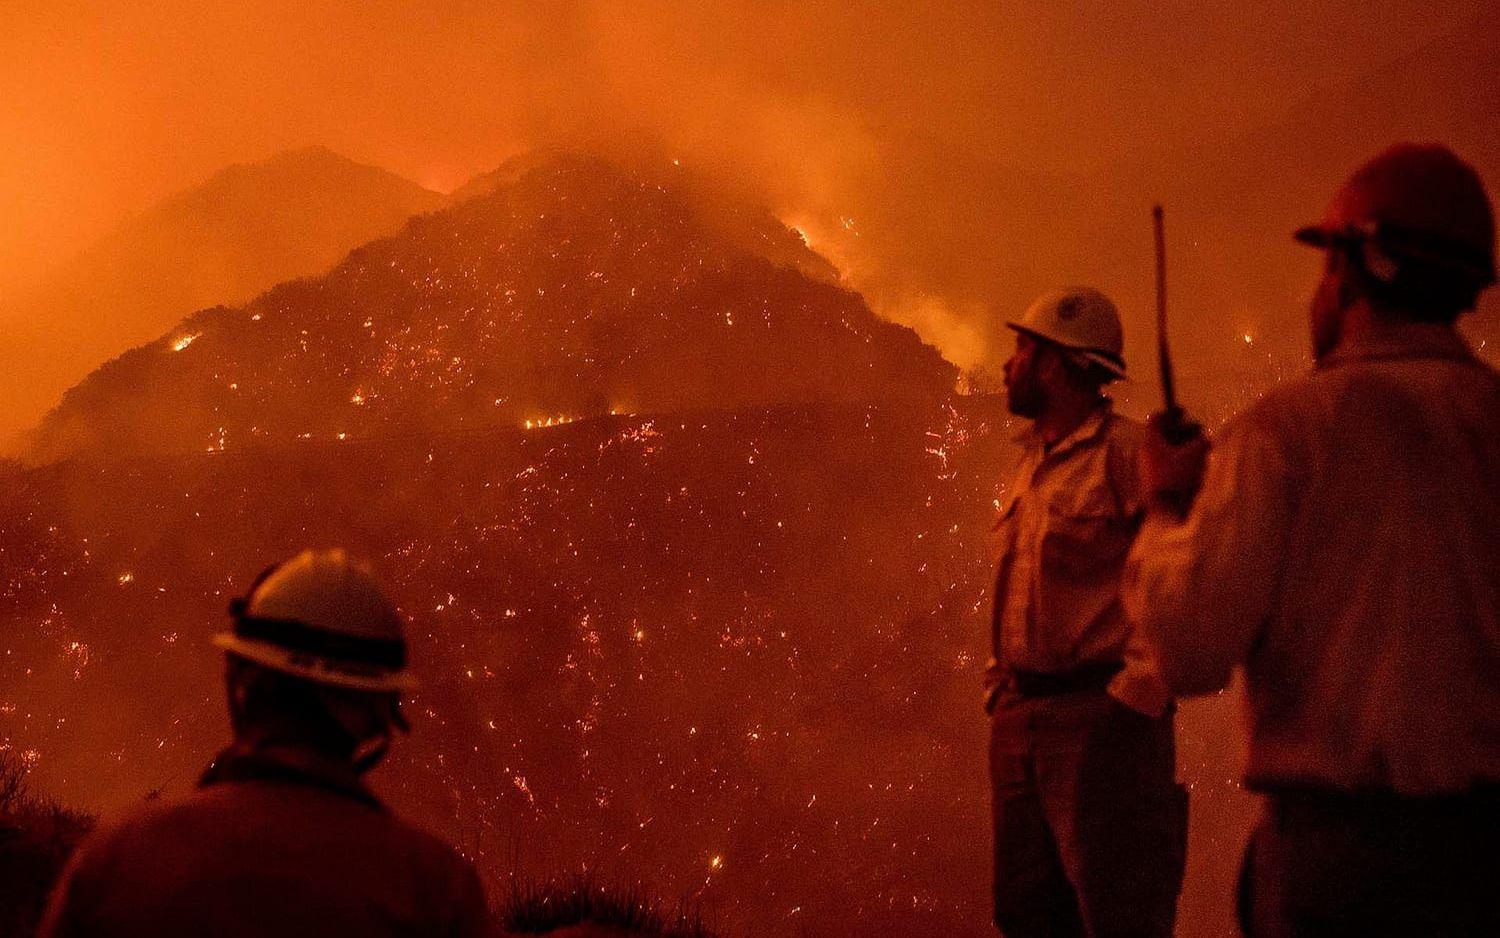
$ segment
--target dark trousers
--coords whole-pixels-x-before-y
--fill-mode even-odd
[[[1242,873],[1239,911],[1242,929],[1254,938],[1362,938],[1389,936],[1444,938],[1500,935],[1500,789],[1481,793],[1417,799],[1388,794],[1343,794],[1332,792],[1279,792],[1269,795],[1265,815],[1252,836]]]
[[[1155,719],[1139,714],[1098,690],[1045,697],[1001,696],[994,709],[990,753],[994,814],[995,873],[994,890],[995,924],[1007,938],[1171,938],[1185,860],[1187,795],[1176,781],[1172,716]]]

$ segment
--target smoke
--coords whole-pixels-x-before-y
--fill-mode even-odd
[[[960,365],[994,355],[995,319],[1059,283],[1093,279],[1107,290],[1131,289],[1140,247],[1117,220],[1169,187],[1186,195],[1225,192],[1219,168],[1199,159],[1209,142],[1238,141],[1276,122],[1307,97],[1325,96],[1475,19],[1483,3],[1432,5],[1408,0],[1375,8],[1352,0],[1274,4],[1250,17],[1239,4],[1116,3],[1107,10],[1039,3],[667,3],[451,4],[422,8],[387,2],[310,8],[284,0],[237,7],[171,1],[145,6],[120,2],[21,4],[0,41],[0,204],[11,223],[0,235],[12,284],[54,265],[119,219],[231,163],[314,142],[443,191],[537,144],[648,140],[793,214],[885,316],[912,324]],[[1277,147],[1242,145],[1240,166],[1259,166]],[[1496,72],[1478,60],[1470,80],[1492,95]],[[1348,133],[1350,156],[1380,143]]]

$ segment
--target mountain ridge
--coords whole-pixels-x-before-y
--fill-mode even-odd
[[[0,425],[0,439],[18,432],[42,417],[65,390],[103,362],[153,338],[191,312],[216,304],[243,302],[273,284],[327,269],[352,247],[395,229],[405,218],[440,205],[442,197],[385,170],[355,162],[322,146],[281,152],[261,161],[231,164],[199,183],[129,216],[26,293],[11,298],[0,318],[8,336],[0,348],[0,388],[12,405]]]
[[[857,295],[821,276],[832,268],[768,212],[733,200],[713,202],[696,183],[641,179],[595,157],[555,157],[507,186],[410,219],[398,233],[355,248],[326,276],[280,283],[242,308],[214,307],[197,312],[161,338],[118,357],[71,390],[32,438],[31,459],[44,462],[83,449],[222,449],[229,441],[323,439],[400,427],[461,427],[622,411],[724,408],[789,401],[942,394],[952,387],[954,370],[906,328],[878,319]]]

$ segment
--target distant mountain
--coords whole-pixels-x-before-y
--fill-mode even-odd
[[[933,396],[951,389],[955,371],[908,329],[876,318],[860,297],[817,275],[831,268],[766,210],[719,197],[669,163],[649,174],[582,157],[557,156],[492,189],[442,211],[413,218],[397,235],[359,247],[325,277],[282,284],[244,307],[204,309],[156,341],[118,357],[70,391],[32,439],[31,457],[43,461],[76,452],[200,451],[306,439],[329,440],[415,430],[469,428],[621,412],[735,408],[777,403]]]
[[[280,281],[324,271],[353,247],[395,230],[411,215],[437,207],[443,197],[383,170],[359,164],[323,148],[315,147],[283,153],[262,162],[230,166],[200,185],[133,217],[63,266],[38,289],[0,312],[0,393],[9,405],[0,420],[0,440],[37,421],[67,388],[105,360],[155,337],[191,312],[218,303],[241,303]]]

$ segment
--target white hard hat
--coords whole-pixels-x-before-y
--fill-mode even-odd
[[[406,667],[407,654],[403,619],[366,566],[353,560],[341,549],[308,551],[267,570],[253,583],[247,595],[230,603],[233,631],[215,635],[214,643],[228,652],[268,668],[325,685],[375,692],[411,691],[416,683]]]
[[[1011,321],[1005,324],[1015,330],[1080,353],[1084,358],[1118,378],[1125,378],[1126,372],[1123,357],[1123,332],[1119,314],[1114,302],[1097,290],[1086,287],[1072,287],[1039,297],[1027,310],[1019,322]]]

